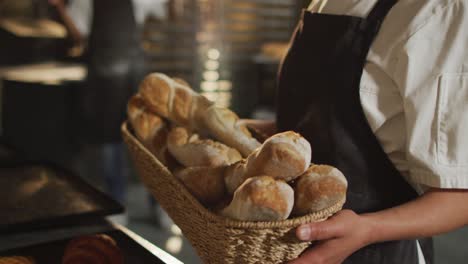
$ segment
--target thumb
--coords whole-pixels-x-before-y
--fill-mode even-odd
[[[343,225],[339,217],[334,217],[322,222],[309,223],[299,226],[296,230],[296,234],[297,238],[304,241],[327,240],[333,238],[341,236],[343,232]]]

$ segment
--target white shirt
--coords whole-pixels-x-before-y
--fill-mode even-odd
[[[381,28],[369,51],[360,84],[361,105],[371,128],[388,156],[402,174],[420,194],[429,187],[450,188],[468,188],[468,0],[399,0],[385,18]],[[335,14],[344,14],[365,18],[378,0],[313,0],[308,9],[312,12]],[[418,243],[419,264],[425,263]]]
[[[377,36],[370,49],[361,80],[360,89],[361,103],[370,126],[390,159],[406,179],[421,193],[429,187],[450,188],[468,188],[468,0],[399,0],[387,15]],[[313,12],[351,15],[365,18],[378,0],[313,0],[309,8]]]

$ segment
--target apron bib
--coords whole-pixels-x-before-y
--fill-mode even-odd
[[[303,135],[311,144],[313,150],[312,163],[328,164],[336,167],[342,171],[348,180],[347,202],[344,207],[359,213],[378,211],[405,203],[417,197],[417,193],[404,179],[386,155],[368,124],[361,105],[359,94],[360,81],[368,52],[384,18],[394,4],[396,0],[379,0],[367,18],[338,15],[321,14],[304,11],[302,18],[297,27],[288,53],[281,66],[278,83],[277,124],[280,131],[293,130]],[[344,263],[375,264],[417,264],[418,260],[416,244],[415,240],[405,240],[380,243],[368,246],[351,255]],[[431,249],[424,252],[425,257],[432,256]],[[426,263],[432,263],[429,257]]]

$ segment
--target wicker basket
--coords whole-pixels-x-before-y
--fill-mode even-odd
[[[283,221],[267,222],[248,222],[231,220],[215,214],[204,207],[192,196],[177,178],[148,151],[140,143],[127,128],[127,124],[123,123],[122,128],[123,138],[128,147],[132,160],[142,181],[162,207],[179,227],[195,249],[202,260],[206,263],[218,264],[223,263],[280,263],[297,258],[310,244],[298,241],[295,237],[294,232],[295,227],[304,223],[324,220],[341,209],[345,200],[345,196],[338,204],[319,212],[296,218]]]

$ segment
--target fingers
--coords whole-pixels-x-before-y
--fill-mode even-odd
[[[296,229],[296,234],[297,238],[303,241],[326,240],[338,237],[343,235],[344,231],[344,227],[346,226],[347,214],[348,214],[347,210],[344,210],[327,220],[322,222],[310,223],[302,225]]]

